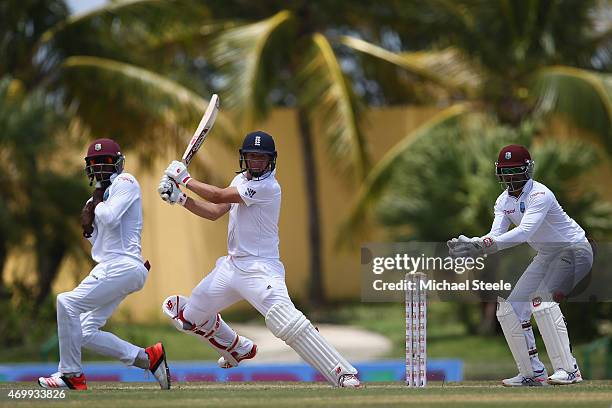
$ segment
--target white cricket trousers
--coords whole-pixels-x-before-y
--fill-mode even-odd
[[[188,321],[199,326],[212,319],[217,313],[240,300],[245,299],[264,316],[275,303],[284,303],[292,305],[285,283],[285,273],[283,265],[279,260],[270,260],[261,258],[248,260],[237,260],[228,255],[218,259],[214,270],[203,279],[193,290],[189,300],[184,310],[183,315]]]
[[[541,295],[560,293],[567,296],[571,291],[591,270],[593,262],[593,253],[590,243],[585,240],[584,242],[573,244],[557,252],[548,254],[538,253],[517,282],[508,299],[520,321],[524,324],[529,324],[529,329],[523,330],[529,351],[536,348],[536,344],[534,335],[530,324],[532,312],[531,301],[534,295]],[[544,365],[537,356],[531,358],[532,368],[536,371],[542,370]]]
[[[140,262],[134,259],[123,257],[109,262],[101,263],[95,266],[87,277],[73,291],[61,293],[57,297],[57,319],[60,355],[59,372],[64,373],[82,373],[81,356],[82,347],[100,354],[115,358],[129,365],[133,363],[141,348],[119,338],[111,333],[100,330],[122,300],[131,293],[140,290],[144,285],[148,272],[145,266]]]

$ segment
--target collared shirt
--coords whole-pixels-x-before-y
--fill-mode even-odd
[[[533,180],[528,180],[518,198],[508,194],[507,190],[500,195],[495,204],[495,217],[491,228],[490,235],[494,236],[499,250],[511,247],[525,242],[538,251],[554,250],[567,245],[585,241],[586,237],[585,231],[571,218],[565,212],[556,199],[553,193],[543,184]],[[517,225],[509,231],[508,230],[511,224]]]
[[[107,189],[104,195],[104,201],[99,203],[95,209],[94,230],[89,240],[92,244],[92,259],[98,263],[107,262],[117,258],[126,256],[142,262],[141,252],[142,204],[140,187],[136,179],[130,174],[125,172],[120,174],[112,174],[111,179],[111,184]]]
[[[275,171],[263,180],[249,180],[244,173],[237,175],[229,186],[236,186],[244,203],[233,203],[230,210],[228,230],[228,254],[233,257],[238,258],[261,257],[259,258],[279,259],[279,248],[278,225],[281,201],[281,188],[275,177]]]

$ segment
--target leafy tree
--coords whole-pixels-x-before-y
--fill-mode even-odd
[[[541,131],[540,127],[525,121],[518,129],[498,124],[493,119],[480,116],[465,117],[459,125],[439,128],[428,137],[414,142],[411,149],[401,156],[395,169],[389,176],[389,183],[394,187],[385,191],[376,208],[378,221],[399,240],[445,241],[451,236],[462,234],[470,236],[481,236],[488,232],[492,219],[492,207],[498,195],[502,192],[494,172],[494,163],[501,146],[515,143],[527,145],[536,163],[535,179],[549,186],[565,210],[580,224],[586,228],[590,236],[605,237],[612,233],[612,204],[606,202],[583,181],[601,161],[601,154],[592,143],[580,140],[571,140],[561,144],[549,138],[545,138],[536,143],[536,138]]]
[[[576,2],[541,1],[537,2],[469,0],[449,1],[418,1],[407,3],[385,2],[371,6],[369,10],[373,18],[381,21],[381,33],[369,37],[382,44],[384,48],[350,38],[343,40],[350,46],[364,54],[376,57],[374,61],[382,59],[417,78],[429,79],[439,85],[437,91],[427,94],[447,103],[466,100],[479,102],[477,107],[493,111],[502,122],[516,125],[534,112],[534,102],[540,99],[539,113],[550,111],[563,112],[572,120],[597,134],[605,146],[611,147],[609,88],[608,74],[612,66],[612,29],[610,17],[612,10],[607,1],[591,0]],[[386,90],[398,84],[388,80]],[[394,78],[398,75],[388,75],[384,78]],[[577,95],[582,103],[576,103]]]
[[[49,292],[52,281],[63,258],[82,239],[75,221],[88,194],[75,166],[69,164],[68,158],[58,152],[62,138],[58,133],[66,130],[66,115],[48,95],[38,90],[26,92],[20,81],[5,76],[0,82],[0,127],[4,130],[0,136],[0,150],[4,159],[0,164],[1,172],[0,183],[4,192],[0,200],[0,206],[3,210],[0,222],[0,244],[1,250],[0,268],[3,269],[9,247],[27,247],[28,238],[33,238],[32,248],[37,255],[36,262],[37,286],[33,292],[35,305],[41,305]]]
[[[604,2],[595,1],[573,2],[495,2],[466,0],[457,2],[420,2],[398,5],[389,2],[371,11],[395,31],[395,46],[399,47],[415,38],[418,51],[392,52],[360,39],[344,37],[342,42],[366,56],[386,61],[402,72],[407,72],[433,86],[426,89],[429,101],[433,100],[446,107],[440,113],[406,136],[374,166],[363,184],[355,205],[339,236],[339,242],[354,239],[356,230],[366,228],[368,211],[389,184],[389,176],[417,140],[430,138],[440,128],[456,126],[459,133],[463,117],[481,113],[493,115],[499,122],[518,128],[526,120],[549,122],[553,118],[563,118],[592,134],[608,152],[612,154],[612,84],[607,73],[611,64],[611,34],[608,16],[610,11]]]

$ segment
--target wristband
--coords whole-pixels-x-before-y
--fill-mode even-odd
[[[192,180],[192,177],[189,175],[187,175],[182,179],[181,184],[186,187],[188,183],[188,182]]]

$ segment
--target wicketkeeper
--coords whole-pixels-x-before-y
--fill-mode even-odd
[[[509,145],[502,149],[495,164],[497,177],[505,190],[497,199],[494,209],[495,215],[490,233],[482,237],[468,238],[463,235],[448,242],[451,256],[460,257],[476,257],[494,253],[527,242],[538,253],[521,276],[507,300],[498,298],[497,316],[519,371],[517,376],[501,381],[506,386],[535,386],[549,384],[571,384],[582,382],[580,370],[572,354],[566,322],[557,302],[569,295],[572,290],[590,271],[593,263],[593,252],[582,228],[565,213],[552,192],[545,185],[533,180],[534,162],[526,148],[519,145]],[[545,366],[538,357],[531,321],[532,313],[537,323],[553,367],[554,373],[548,377]],[[517,226],[508,231],[511,224]]]
[[[159,343],[143,349],[100,329],[123,299],[129,294],[142,288],[148,274],[148,263],[144,264],[141,253],[142,209],[140,186],[134,176],[123,171],[125,160],[118,144],[110,139],[99,139],[90,144],[85,161],[85,171],[91,183],[97,183],[92,197],[88,200],[82,212],[83,235],[92,243],[91,257],[97,264],[86,278],[72,291],[59,294],[57,298],[57,317],[60,359],[58,372],[48,377],[39,377],[38,384],[45,388],[65,388],[86,391],[87,385],[81,362],[81,351],[83,347],[97,353],[117,359],[126,364],[149,370],[154,374],[162,389],[170,389],[170,377],[163,345]]]
[[[169,296],[162,305],[163,311],[172,321],[178,330],[195,336],[211,346],[220,353],[219,366],[223,368],[235,367],[243,360],[254,358],[258,348],[250,339],[236,334],[221,317],[219,312],[244,298],[265,317],[266,325],[275,336],[283,340],[308,363],[315,368],[333,385],[339,387],[358,387],[357,370],[329,344],[302,313],[292,303],[284,281],[285,271],[279,257],[278,223],[281,201],[281,188],[275,177],[277,154],[272,136],[262,131],[255,131],[247,135],[239,152],[240,171],[227,188],[219,188],[193,179],[182,162],[174,161],[167,168],[159,186],[161,199],[171,204],[178,203],[194,214],[214,221],[229,211],[228,242],[228,255],[218,259],[215,268],[193,290],[189,298],[179,295]],[[205,200],[193,200],[180,191],[179,185],[192,191]]]

